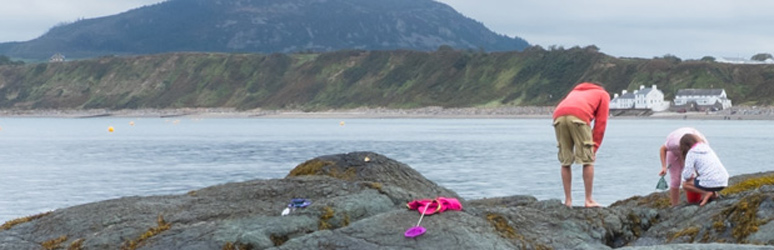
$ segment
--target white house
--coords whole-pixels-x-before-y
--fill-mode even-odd
[[[652,85],[652,88],[646,88],[642,84],[639,89],[631,93],[626,90],[623,90],[620,96],[618,94],[614,94],[614,96],[610,103],[610,109],[649,109],[655,111],[663,111],[669,108],[669,102],[664,100],[664,95],[662,91],[658,89],[656,85]]]
[[[64,62],[65,60],[65,56],[60,53],[55,53],[49,60],[49,62]]]
[[[730,99],[728,99],[724,89],[680,89],[675,96],[674,103],[675,109],[688,111],[691,110],[699,111],[711,109],[718,110],[724,109],[732,107],[732,103]]]
[[[716,62],[720,63],[739,64],[774,64],[774,60],[770,58],[767,59],[763,61],[758,61],[741,58],[740,58],[723,57],[716,60]]]

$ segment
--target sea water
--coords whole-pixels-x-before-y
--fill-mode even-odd
[[[0,222],[75,205],[128,196],[179,194],[217,184],[258,179],[282,178],[295,166],[316,156],[362,151],[372,151],[409,165],[427,178],[456,192],[467,199],[516,195],[531,195],[541,200],[563,198],[555,137],[550,119],[280,119],[255,118],[235,119],[230,118],[202,119],[185,117],[171,118],[126,118],[105,117],[88,119],[48,118],[0,118]],[[668,133],[679,127],[692,126],[703,132],[731,175],[774,170],[767,164],[774,162],[772,121],[622,119],[616,118],[609,121],[606,135],[597,157],[593,195],[603,206],[633,196],[655,192],[660,164],[658,151]],[[577,206],[583,202],[583,185],[580,166],[573,166],[573,197]]]

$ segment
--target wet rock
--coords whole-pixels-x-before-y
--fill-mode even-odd
[[[424,234],[416,238],[406,238],[403,233],[408,229],[416,225],[419,215],[416,211],[408,211],[403,209],[388,212],[359,221],[346,227],[330,231],[318,231],[303,237],[295,238],[280,247],[280,249],[307,249],[314,247],[337,249],[515,249],[516,246],[498,235],[488,223],[479,217],[463,212],[449,212],[424,217],[420,225],[427,230]]]
[[[771,244],[774,237],[770,232],[769,222],[774,219],[772,203],[774,199],[774,193],[768,187],[774,183],[774,175],[770,173],[761,173],[760,174],[732,177],[729,188],[720,193],[724,196],[701,207],[695,204],[683,204],[675,207],[660,209],[657,221],[638,239],[630,244],[634,246],[646,246],[666,244],[691,243],[732,243],[755,244]],[[751,183],[766,184],[759,186],[753,185],[745,186]]]
[[[623,247],[627,249],[771,249],[774,242],[774,173],[763,173],[733,177],[728,191],[721,198],[702,207],[690,204],[670,207],[666,193],[655,193],[642,197],[636,196],[603,208],[566,207],[558,200],[538,200],[531,196],[508,196],[466,201],[458,197],[456,193],[428,180],[407,165],[373,152],[354,152],[346,154],[321,156],[302,163],[282,179],[250,181],[218,185],[177,195],[138,197],[127,197],[75,206],[4,224],[0,232],[0,249],[82,248],[87,249],[330,249],[606,249]],[[417,199],[435,198],[440,196],[456,198],[462,202],[464,209],[425,216],[420,225],[428,231],[417,238],[406,238],[402,233],[416,225],[420,215],[416,210],[408,210],[405,203]],[[286,216],[279,215],[292,198],[305,198],[312,201],[309,206],[296,209]]]
[[[728,250],[732,249],[737,250],[767,250],[774,249],[774,247],[768,246],[745,245],[735,244],[711,243],[707,244],[679,244],[663,245],[644,247],[624,247],[619,249],[624,250]]]

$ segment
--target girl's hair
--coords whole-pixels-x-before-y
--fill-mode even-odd
[[[695,144],[699,142],[703,142],[703,140],[698,136],[697,135],[688,133],[682,136],[679,143],[681,154],[683,158],[683,161],[686,157],[687,153]]]

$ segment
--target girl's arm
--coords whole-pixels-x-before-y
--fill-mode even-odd
[[[667,151],[667,147],[664,145],[662,145],[659,151],[660,153],[660,157],[662,168],[659,174],[661,176],[665,175],[667,171],[666,157]]]

